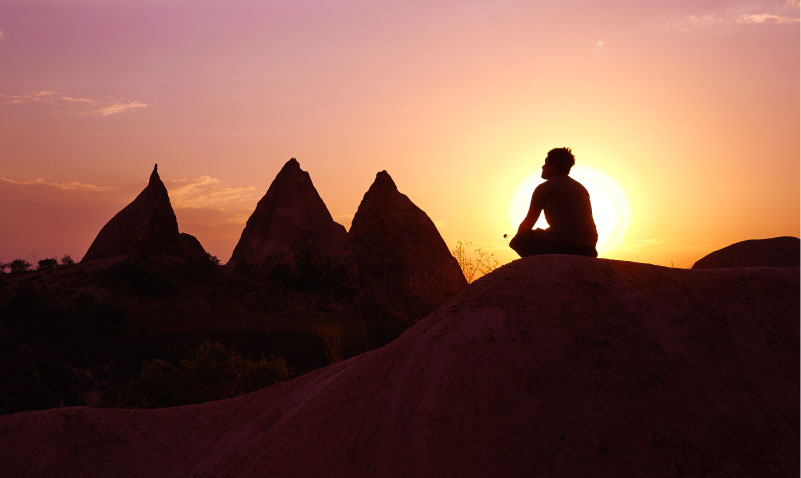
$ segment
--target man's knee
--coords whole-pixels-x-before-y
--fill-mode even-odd
[[[534,255],[551,253],[552,245],[545,230],[539,229],[519,233],[513,237],[509,244],[512,249],[522,257]]]

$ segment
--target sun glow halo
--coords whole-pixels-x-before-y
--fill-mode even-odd
[[[583,165],[576,165],[571,169],[570,176],[581,183],[589,192],[593,211],[593,215],[599,237],[597,247],[599,254],[609,251],[622,241],[630,222],[631,216],[631,206],[624,190],[616,180],[599,170]],[[543,182],[539,171],[525,179],[516,189],[509,206],[509,218],[514,232],[527,213],[532,193],[536,186]],[[535,224],[535,228],[548,228],[543,213]]]

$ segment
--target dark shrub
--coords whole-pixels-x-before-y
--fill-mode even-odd
[[[175,287],[169,278],[171,270],[152,266],[139,260],[121,262],[110,267],[103,273],[103,281],[110,285],[127,288],[136,295],[150,297],[162,297],[167,296],[174,292]]]
[[[347,276],[344,267],[338,266],[327,260],[320,261],[313,258],[307,253],[297,253],[292,265],[284,264],[274,266],[270,271],[270,276],[285,286],[293,290],[304,293],[324,293],[337,298],[348,298],[353,296],[353,291],[347,286]]]
[[[283,357],[251,361],[217,343],[204,342],[195,349],[190,359],[181,361],[177,367],[166,361],[155,359],[145,363],[140,375],[120,390],[118,406],[126,408],[155,408],[205,402],[227,398],[250,392],[273,384],[285,379],[289,375]]]
[[[20,273],[25,272],[31,269],[32,265],[24,259],[16,259],[7,264],[10,269],[11,273]]]
[[[54,258],[47,258],[38,261],[38,265],[37,270],[47,270],[54,269],[58,264],[57,260]]]

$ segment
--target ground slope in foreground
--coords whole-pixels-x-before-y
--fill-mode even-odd
[[[663,476],[798,476],[799,370],[798,357],[799,269],[765,268],[682,270],[635,263],[564,256],[540,256],[517,261],[467,287],[463,293],[385,347],[246,396],[199,405],[148,411],[71,408],[0,416],[0,443],[4,472],[14,476]]]

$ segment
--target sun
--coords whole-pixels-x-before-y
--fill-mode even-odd
[[[616,180],[599,170],[583,165],[576,165],[571,169],[570,176],[581,183],[588,190],[591,201],[594,219],[598,233],[597,251],[601,254],[612,249],[623,240],[631,219],[631,206],[625,191]],[[536,186],[544,181],[540,177],[540,170],[522,181],[515,191],[509,206],[509,217],[510,223],[515,231],[526,214],[530,203],[531,195]],[[535,224],[535,228],[548,228],[543,213]]]

